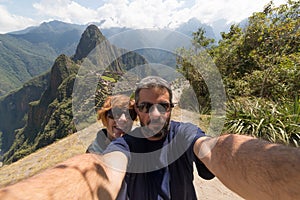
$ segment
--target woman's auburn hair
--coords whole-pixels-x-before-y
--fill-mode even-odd
[[[135,101],[129,97],[125,95],[115,95],[111,96],[108,96],[105,101],[102,107],[102,108],[97,111],[97,119],[102,121],[103,124],[106,128],[108,124],[107,117],[107,111],[111,110],[113,108],[117,108],[115,107],[121,108],[134,109],[134,105]],[[134,120],[136,119],[131,119]]]

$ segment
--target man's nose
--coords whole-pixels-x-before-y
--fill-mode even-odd
[[[157,107],[157,105],[153,105],[150,110],[149,113],[149,114],[152,118],[159,117],[160,117],[161,113],[159,111]]]

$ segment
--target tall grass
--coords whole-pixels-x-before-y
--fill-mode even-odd
[[[225,131],[240,134],[245,134],[250,135],[268,140],[272,142],[279,143],[299,147],[300,145],[300,101],[298,97],[293,101],[286,101],[281,104],[276,104],[273,102],[255,98],[256,99],[242,99],[230,101],[227,106],[227,118],[225,124]]]

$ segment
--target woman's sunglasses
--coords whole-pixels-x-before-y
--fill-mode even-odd
[[[115,108],[108,110],[106,113],[107,117],[110,117],[108,118],[116,120],[120,119],[123,114],[124,114],[126,119],[130,119],[135,120],[136,116],[136,114],[134,110],[135,109],[126,109]]]
[[[151,103],[147,102],[143,102],[138,105],[137,103],[136,105],[139,111],[144,113],[148,113],[152,110],[153,110],[154,107],[152,106],[155,106],[159,112],[163,114],[170,111],[174,106],[172,103],[164,103],[164,102],[156,104]]]

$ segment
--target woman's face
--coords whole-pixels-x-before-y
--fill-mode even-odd
[[[107,111],[106,115],[107,119],[107,126],[108,138],[111,140],[113,140],[127,133],[131,130],[133,123],[133,121],[131,117],[131,112],[133,112],[133,109],[123,108],[114,108],[112,109]]]

